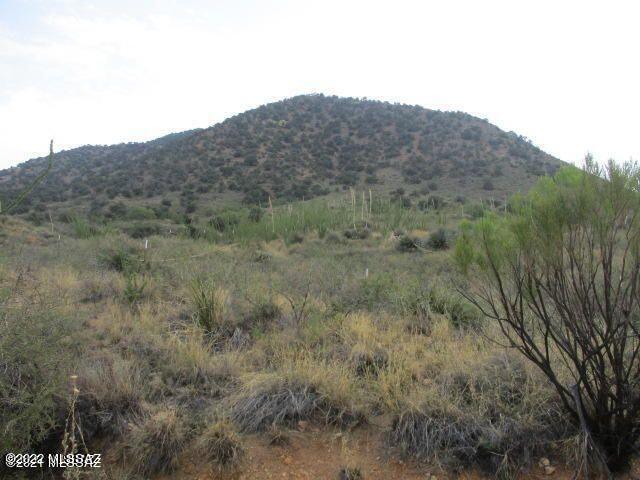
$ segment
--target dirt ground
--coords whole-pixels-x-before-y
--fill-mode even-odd
[[[193,479],[198,480],[251,480],[256,479],[325,480],[335,480],[340,478],[340,470],[345,467],[357,467],[360,471],[362,480],[387,480],[391,479],[422,480],[458,479],[471,480],[479,480],[484,477],[477,472],[473,471],[456,474],[445,472],[436,466],[420,465],[385,457],[381,445],[380,433],[367,429],[349,433],[337,431],[319,431],[310,430],[288,432],[288,442],[284,445],[270,445],[268,437],[264,435],[254,435],[245,437],[245,457],[241,468],[235,472],[225,472],[200,461],[195,455],[187,454],[181,463],[181,469],[169,476],[163,477],[163,480]],[[571,478],[570,473],[555,465],[556,471],[550,475],[545,474],[542,468],[527,473],[525,477],[529,479],[543,479],[566,480]]]

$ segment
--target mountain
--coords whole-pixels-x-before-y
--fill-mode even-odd
[[[53,171],[21,208],[20,213],[42,210],[44,206],[88,207],[94,213],[104,212],[115,202],[174,205],[179,198],[180,208],[190,213],[205,203],[239,201],[252,204],[266,201],[270,195],[274,201],[288,201],[324,195],[350,187],[426,195],[437,190],[439,195],[452,197],[497,198],[528,188],[539,176],[555,172],[562,162],[538,149],[522,136],[501,130],[487,121],[464,113],[435,111],[421,107],[361,99],[304,95],[265,105],[230,118],[212,127],[173,134],[145,143],[131,143],[108,146],[85,146],[55,154]],[[38,158],[0,172],[0,196],[4,205],[46,166],[46,158]]]

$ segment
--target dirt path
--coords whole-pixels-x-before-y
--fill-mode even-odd
[[[337,479],[341,468],[348,466],[359,468],[364,480],[391,479],[424,480],[430,478],[429,472],[425,469],[396,460],[382,458],[379,434],[366,431],[354,433],[330,432],[312,432],[292,432],[288,435],[289,443],[277,446],[269,445],[267,437],[258,435],[245,437],[246,454],[241,470],[235,473],[221,473],[207,465],[202,465],[194,458],[185,458],[181,471],[167,478],[173,480],[191,478],[200,480],[227,479],[232,480],[267,479],[289,479],[294,480]]]

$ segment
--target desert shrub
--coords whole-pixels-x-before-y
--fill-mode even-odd
[[[123,298],[125,302],[132,306],[137,304],[143,298],[148,282],[147,278],[134,273],[129,273],[125,279],[125,286],[123,290]]]
[[[271,261],[272,257],[270,253],[263,250],[257,250],[252,253],[251,258],[252,261],[258,263],[267,263]]]
[[[235,423],[240,427],[243,432],[251,432],[264,431],[273,425],[281,425],[294,426],[298,421],[310,419],[324,408],[324,399],[314,386],[296,382],[292,383],[282,381],[262,384],[248,395],[241,398],[232,409],[232,417]]]
[[[253,325],[263,325],[272,322],[277,319],[282,315],[282,310],[271,298],[264,298],[253,304],[249,317],[250,321]]]
[[[376,376],[380,370],[387,366],[388,362],[388,354],[383,348],[372,348],[369,346],[362,344],[356,344],[352,350],[350,356],[350,361],[352,364],[356,374],[359,376]]]
[[[161,226],[155,223],[139,222],[124,226],[122,229],[126,234],[133,238],[140,239],[148,237],[155,235],[159,235],[161,232]]]
[[[295,232],[285,236],[285,242],[287,245],[301,243],[304,241],[304,235],[298,232]]]
[[[420,287],[416,288],[406,288],[403,293],[394,297],[393,302],[396,309],[402,316],[406,323],[407,329],[414,334],[429,334],[431,331],[432,313],[429,290],[425,291]]]
[[[324,393],[318,384],[311,380],[275,374],[260,378],[246,386],[231,407],[231,417],[235,424],[239,426],[242,432],[252,432],[265,431],[274,425],[281,425],[292,427],[302,420],[313,420],[340,425],[356,423],[363,419],[358,412],[354,412],[350,407]]]
[[[250,208],[248,215],[249,219],[254,222],[259,222],[262,218],[264,214],[264,210],[258,206],[254,206]]]
[[[325,225],[319,225],[316,229],[318,236],[319,239],[324,239],[329,230],[327,229],[329,228]]]
[[[72,363],[80,347],[73,344],[74,334],[73,321],[64,314],[53,309],[48,305],[9,309],[4,302],[0,306],[0,366],[0,455],[9,452],[30,452],[36,450],[41,454],[48,449],[43,445],[53,438],[59,447],[60,437],[56,437],[63,427],[67,408],[66,401],[69,384],[69,375],[72,370]]]
[[[431,311],[447,316],[455,327],[469,327],[478,326],[480,322],[480,316],[478,312],[471,303],[466,300],[460,295],[451,293],[439,288],[432,288],[428,294],[429,303]]]
[[[388,302],[390,296],[395,288],[393,276],[385,272],[371,274],[366,278],[361,280],[355,291],[346,291],[344,296],[340,300],[339,309],[345,311],[357,309],[362,309],[373,310]]]
[[[470,205],[467,209],[467,213],[471,218],[476,219],[483,217],[485,214],[486,210],[484,206],[480,204],[475,203]]]
[[[395,416],[388,438],[389,445],[397,449],[402,456],[412,457],[427,462],[437,461],[451,468],[480,468],[483,472],[496,475],[509,475],[532,463],[533,459],[554,451],[557,443],[568,439],[575,432],[566,430],[567,423],[560,418],[558,405],[550,405],[543,402],[541,409],[528,404],[518,411],[497,403],[494,415],[462,405],[437,406],[425,404],[417,408],[410,408]]]
[[[197,443],[197,450],[205,459],[214,463],[221,468],[232,468],[238,466],[244,454],[244,449],[241,441],[232,424],[227,420],[219,420],[206,428],[199,436]]]
[[[225,290],[218,287],[210,281],[202,279],[195,279],[190,285],[191,300],[194,310],[194,317],[199,326],[207,333],[211,333],[220,330],[225,324],[225,316],[227,312],[228,294]]]
[[[127,220],[148,220],[155,219],[156,215],[154,211],[150,208],[145,207],[141,206],[132,206],[127,208],[126,215]]]
[[[494,190],[494,186],[492,181],[488,179],[484,181],[483,185],[483,189],[487,191],[491,191]]]
[[[425,199],[418,201],[418,208],[424,211],[432,209],[438,210],[442,208],[446,205],[446,201],[441,197],[437,195],[431,195]]]
[[[339,244],[343,242],[343,240],[339,235],[339,234],[333,231],[329,231],[325,234],[324,241],[328,244]]]
[[[81,239],[87,239],[98,235],[101,233],[99,229],[85,220],[77,216],[74,216],[71,221],[71,224],[73,231],[74,236]]]
[[[178,465],[179,456],[185,447],[187,438],[187,428],[175,409],[169,408],[162,408],[155,412],[142,416],[132,423],[130,431],[126,439],[125,455],[128,462],[138,474],[145,476],[172,472]]]
[[[149,263],[141,250],[130,246],[119,247],[110,248],[103,252],[99,257],[99,263],[105,267],[119,272],[129,274],[138,273],[149,268]]]
[[[448,249],[450,245],[447,232],[443,229],[438,229],[437,231],[430,234],[429,238],[427,243],[429,247],[435,250],[443,250]]]
[[[117,297],[119,293],[119,286],[116,281],[118,278],[111,274],[101,274],[103,275],[89,277],[84,280],[82,288],[82,295],[80,301],[84,303],[96,303],[104,299]]]
[[[209,224],[216,230],[221,233],[232,227],[238,225],[239,221],[237,215],[232,212],[225,212],[219,214],[213,215],[209,220]]]
[[[370,235],[370,228],[360,227],[362,228],[354,228],[348,229],[344,231],[344,237],[351,240],[360,240],[368,238]]]
[[[469,283],[465,295],[490,318],[498,323],[508,342],[541,369],[555,388],[570,419],[581,428],[583,463],[591,459],[611,470],[626,470],[640,438],[640,408],[629,408],[637,404],[640,375],[636,360],[640,352],[637,317],[638,302],[637,283],[640,276],[640,256],[638,252],[640,197],[638,190],[640,170],[634,162],[619,166],[612,162],[603,170],[587,158],[584,171],[570,166],[560,170],[555,177],[541,179],[525,198],[515,199],[510,214],[502,217],[492,215],[463,228],[463,235],[456,247],[456,257],[463,273],[471,275],[474,281]]]
[[[359,468],[355,467],[343,467],[339,472],[338,476],[338,480],[364,480],[364,476]]]
[[[77,409],[84,436],[87,441],[92,437],[98,434],[104,434],[118,436],[126,432],[129,419],[140,413],[143,399],[143,393],[142,382],[139,369],[133,362],[116,357],[105,357],[84,365],[79,380],[80,395],[77,401]]]
[[[402,235],[399,239],[396,245],[396,249],[401,252],[412,252],[418,250],[418,241],[414,238],[408,235]]]

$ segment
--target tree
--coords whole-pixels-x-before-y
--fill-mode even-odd
[[[474,224],[465,225],[456,247],[456,257],[461,268],[470,280],[460,291],[488,317],[496,321],[509,346],[516,348],[537,366],[551,382],[570,417],[581,430],[584,441],[584,459],[589,451],[612,471],[626,468],[640,436],[640,289],[640,170],[634,162],[619,166],[611,162],[602,170],[588,157],[583,171],[573,167],[562,169],[552,178],[541,179],[528,195],[514,200],[506,216],[487,215]]]

